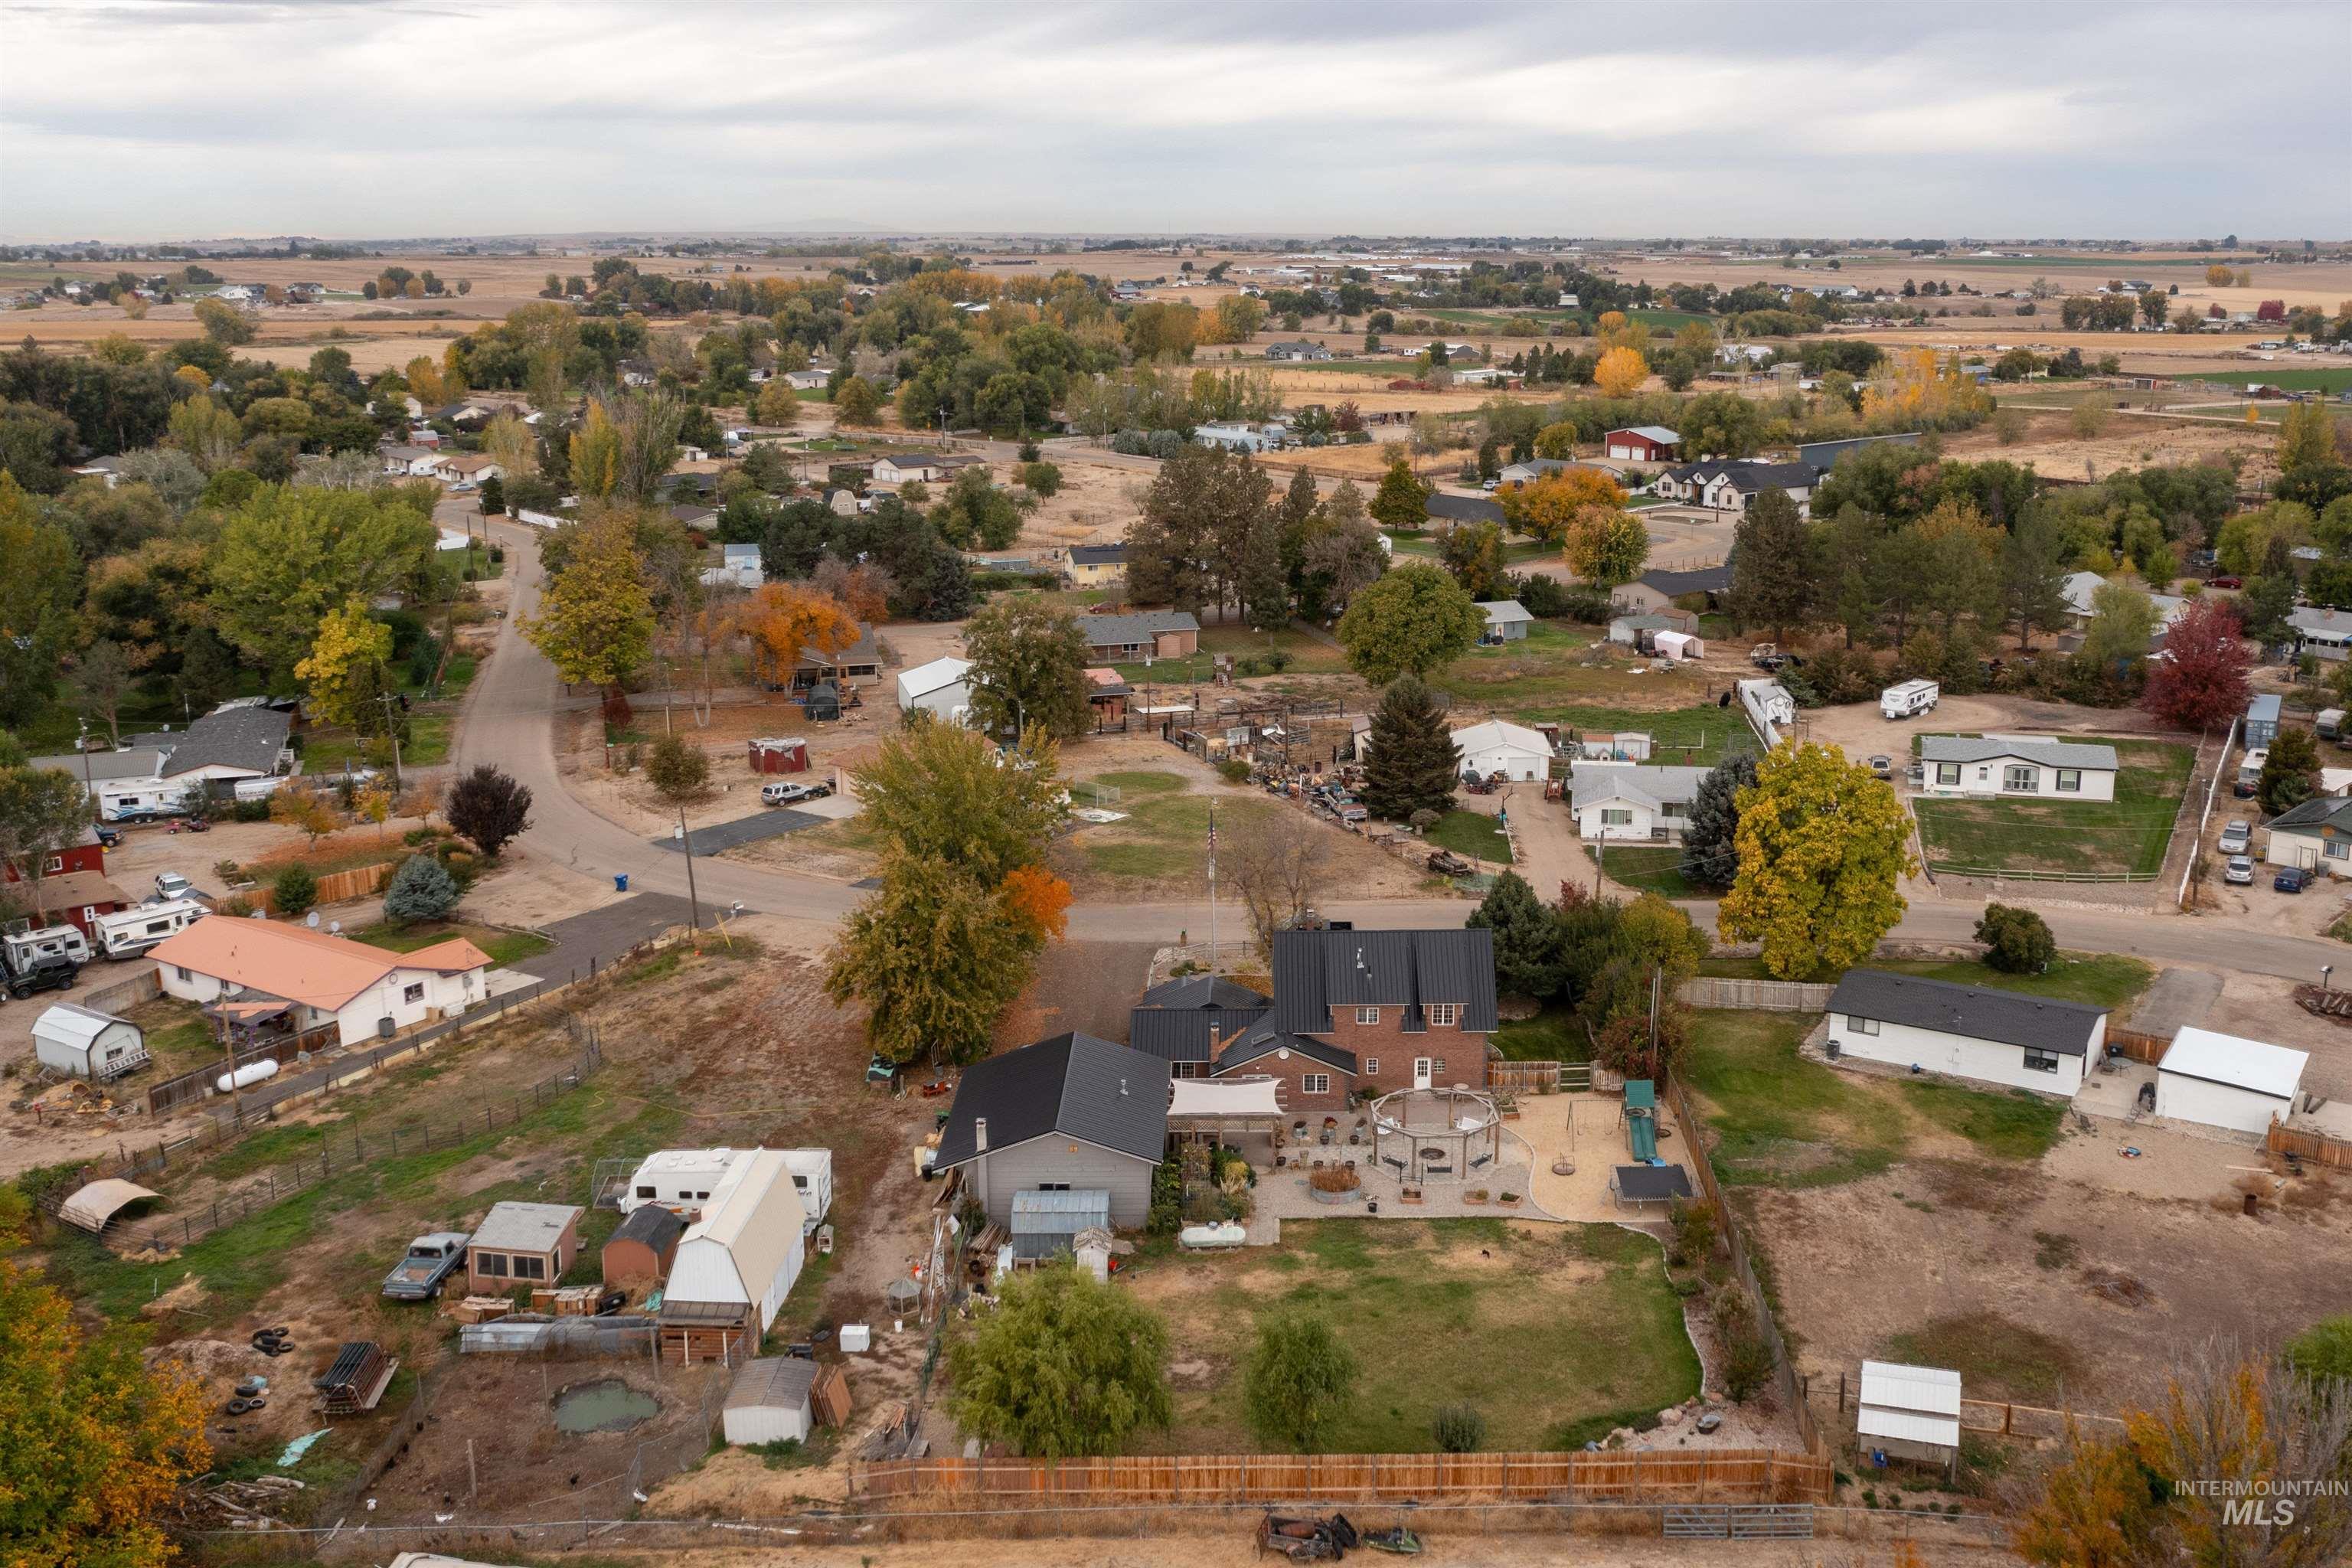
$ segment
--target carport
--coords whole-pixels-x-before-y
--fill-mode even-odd
[[[120,1178],[110,1178],[89,1184],[66,1198],[58,1212],[61,1218],[94,1235],[101,1234],[109,1224],[132,1205],[149,1201],[161,1201],[163,1194]]]

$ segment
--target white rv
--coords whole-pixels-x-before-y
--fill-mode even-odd
[[[813,1231],[828,1215],[832,1193],[832,1162],[829,1149],[793,1149],[783,1151],[787,1169],[791,1174],[802,1205],[804,1232]]]
[[[8,933],[4,937],[6,966],[20,974],[45,962],[62,960],[76,963],[89,963],[92,953],[89,941],[78,927],[61,924]]]
[[[1882,690],[1881,700],[1882,717],[1891,721],[1913,718],[1934,710],[1940,700],[1940,688],[1938,682],[1924,679],[1911,679]]]
[[[661,1151],[645,1158],[628,1180],[618,1205],[625,1215],[654,1203],[675,1209],[693,1219],[708,1205],[730,1173],[761,1150],[713,1149]],[[831,1152],[824,1149],[781,1150],[800,1202],[805,1230],[812,1230],[829,1214],[833,1182]]]
[[[210,912],[205,905],[190,898],[132,908],[96,917],[99,945],[105,957],[117,960],[138,956]]]

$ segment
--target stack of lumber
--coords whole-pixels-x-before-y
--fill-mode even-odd
[[[327,1373],[313,1379],[313,1385],[320,1394],[320,1408],[331,1415],[356,1414],[375,1408],[399,1363],[396,1357],[386,1357],[381,1346],[373,1342],[348,1342],[340,1348]]]
[[[853,1408],[845,1373],[840,1365],[827,1365],[820,1371],[811,1387],[810,1395],[813,1413],[821,1424],[835,1428],[845,1427]]]

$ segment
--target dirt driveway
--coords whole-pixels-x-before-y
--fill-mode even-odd
[[[1911,753],[1912,738],[1918,733],[1973,733],[2152,735],[2178,738],[2137,710],[2094,709],[2008,695],[1946,696],[1932,713],[1909,721],[1891,721],[1882,717],[1875,701],[1802,710],[1799,715],[1800,733],[1808,741],[1842,746],[1850,761],[1860,761],[1876,753],[1889,755],[1900,773]]]

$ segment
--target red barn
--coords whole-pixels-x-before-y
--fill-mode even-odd
[[[94,833],[86,829],[81,841],[44,857],[36,889],[26,900],[46,921],[62,920],[72,923],[94,940],[96,917],[125,908],[131,900],[105,876],[104,850]],[[0,861],[0,879],[12,885],[22,880],[18,867],[12,861]]]
[[[1604,437],[1604,450],[1606,458],[1616,460],[1643,462],[1666,462],[1675,460],[1679,454],[1679,433],[1663,426],[1646,426],[1612,430]]]

